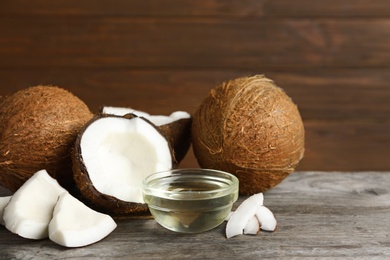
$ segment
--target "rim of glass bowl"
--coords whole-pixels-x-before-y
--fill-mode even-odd
[[[204,199],[214,197],[213,195],[224,196],[229,194],[238,193],[239,186],[239,182],[237,177],[230,173],[223,171],[213,169],[193,168],[183,168],[181,169],[175,169],[153,173],[145,178],[142,183],[142,187],[143,193],[151,195],[152,194],[161,197],[174,197],[174,195],[179,193],[177,191],[163,190],[153,187],[149,185],[150,181],[162,178],[183,177],[187,177],[194,176],[196,177],[203,176],[206,178],[213,179],[219,181],[225,180],[228,185],[226,186],[211,190],[203,191],[180,191],[180,200],[192,199],[195,192],[197,195],[197,199],[203,199],[200,195],[204,195]]]

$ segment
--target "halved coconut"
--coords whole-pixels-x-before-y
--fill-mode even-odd
[[[191,142],[191,129],[192,119],[191,115],[187,112],[183,111],[177,111],[172,113],[168,116],[162,115],[151,115],[145,112],[136,110],[131,108],[115,107],[110,106],[106,106],[101,109],[101,113],[111,115],[123,116],[127,114],[133,114],[139,117],[142,117],[148,120],[157,126],[166,136],[170,142],[172,147],[174,151],[175,158],[178,163],[184,158],[189,149]]]
[[[152,173],[172,169],[174,161],[174,157],[170,144],[162,133],[152,123],[141,117],[126,117],[111,115],[98,115],[88,122],[80,132],[76,141],[73,156],[74,177],[78,188],[82,196],[90,207],[113,216],[129,216],[150,215],[142,197],[142,180]]]

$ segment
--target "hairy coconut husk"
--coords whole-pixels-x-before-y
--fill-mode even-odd
[[[67,90],[54,86],[35,86],[17,92],[4,98],[0,105],[0,184],[12,191],[16,191],[21,185],[37,171],[44,169],[53,177],[57,179],[61,185],[70,190],[74,185],[70,152],[79,130],[93,116],[86,104]]]
[[[88,168],[84,161],[81,144],[82,137],[87,128],[96,121],[102,118],[114,118],[116,117],[130,120],[138,116],[131,114],[127,114],[122,116],[103,114],[99,114],[86,123],[79,133],[75,142],[75,146],[72,152],[72,156],[74,177],[78,193],[81,195],[80,199],[86,204],[96,210],[108,214],[116,219],[137,218],[147,218],[151,217],[147,204],[125,201],[110,195],[101,192],[93,185]],[[166,137],[162,131],[147,119],[140,117],[145,121],[155,128],[165,139]],[[167,139],[167,142],[172,160],[172,165],[175,165],[174,152]],[[149,161],[149,158],[145,156],[145,160]]]
[[[304,154],[304,126],[297,107],[282,89],[276,86],[273,81],[262,76],[258,76],[240,78],[226,82],[211,91],[193,116],[192,131],[192,142],[194,153],[200,166],[204,168],[211,168],[225,171],[235,174],[240,182],[240,194],[247,195],[263,192],[277,185],[295,169]]]

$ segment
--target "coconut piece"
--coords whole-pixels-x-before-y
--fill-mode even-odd
[[[250,77],[244,77],[228,81],[213,89],[200,105],[193,116],[192,129],[192,145],[195,157],[202,168],[212,168],[232,173],[238,177],[240,185],[239,190],[241,195],[250,195],[265,191],[277,185],[293,171],[303,157],[304,151],[304,126],[297,107],[286,93],[271,80],[261,75]]]
[[[245,226],[243,233],[246,234],[258,234],[260,230],[260,225],[261,225],[256,215],[249,219],[249,220]],[[224,221],[229,221],[230,218],[234,212],[232,210],[225,219]]]
[[[5,224],[3,219],[4,211],[5,208],[9,202],[11,198],[11,196],[6,196],[4,197],[0,197],[0,224],[4,225]]]
[[[143,117],[147,119],[157,126],[159,126],[172,123],[178,120],[183,119],[190,119],[191,115],[187,112],[183,111],[176,111],[172,113],[168,116],[162,115],[152,115],[148,113],[130,108],[118,107],[106,106],[101,109],[103,114],[108,114],[120,116],[123,116],[127,114],[134,114],[139,117]]]
[[[68,247],[79,247],[88,245],[99,241],[111,233],[117,226],[114,220],[109,215],[103,214],[93,210],[75,198],[67,192],[65,192],[60,195],[53,212],[53,217],[49,224],[49,238],[54,242],[60,245]]]
[[[166,136],[170,143],[173,150],[176,162],[179,163],[183,160],[189,149],[191,144],[191,130],[192,118],[184,118],[184,117],[170,123],[158,126],[162,133]]]
[[[243,229],[243,234],[250,235],[254,235],[258,234],[260,230],[260,226],[261,224],[256,216],[256,215],[252,217],[251,217],[245,226],[244,231]],[[230,218],[234,212],[233,211],[228,214],[224,221],[229,221]]]
[[[149,215],[148,209],[142,198],[142,180],[152,173],[172,169],[174,157],[169,143],[162,133],[151,123],[140,117],[133,117],[129,118],[111,115],[98,115],[87,123],[80,132],[76,141],[73,155],[74,171],[74,177],[79,191],[90,207],[113,216],[122,216]]]
[[[243,234],[243,232],[249,220],[255,215],[258,208],[263,205],[264,197],[262,193],[257,194],[253,195],[243,201],[233,213],[229,219],[226,226],[226,235],[228,239],[234,236]]]
[[[101,109],[102,114],[108,114],[120,116],[124,116],[127,114],[133,114],[139,117],[142,117],[148,120],[152,123],[156,125],[165,135],[170,142],[172,147],[174,151],[175,158],[178,163],[182,161],[187,153],[189,149],[191,142],[191,127],[192,119],[191,115],[187,112],[183,111],[176,111],[172,113],[168,116],[162,115],[152,115],[142,111],[137,110],[130,108],[118,107],[106,106]]]
[[[40,239],[48,237],[48,226],[51,219],[54,207],[60,194],[66,191],[65,189],[60,186],[56,180],[49,176],[46,170],[42,170],[37,172],[29,179],[14,193],[7,206],[5,207],[3,219],[8,230],[25,238],[34,239]]]
[[[263,205],[260,205],[260,207],[258,203],[257,205],[253,204],[252,207],[250,214],[255,210],[255,214],[249,219],[245,225],[243,232],[243,234],[252,234],[254,235],[259,233],[260,229],[266,231],[275,231],[277,224],[277,222],[272,211]],[[229,221],[232,216],[234,213],[232,210],[225,219],[225,221]],[[246,205],[246,207],[250,208],[250,205]],[[246,218],[242,220],[245,222]]]
[[[61,185],[68,189],[75,187],[72,175],[72,166],[70,152],[78,132],[85,123],[92,118],[92,114],[84,102],[65,89],[53,86],[34,86],[14,93],[4,98],[0,104],[0,184],[14,192],[29,178],[36,172],[45,168],[49,174],[58,180]]]
[[[263,205],[257,209],[257,210],[255,215],[258,220],[260,223],[260,227],[262,230],[269,231],[273,231],[276,229],[277,223],[277,222],[272,211]]]
[[[243,229],[243,234],[248,235],[257,235],[259,233],[260,229],[260,223],[256,216],[251,217],[245,226],[244,231]]]

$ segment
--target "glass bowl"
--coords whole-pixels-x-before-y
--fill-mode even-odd
[[[220,225],[232,210],[233,203],[238,199],[238,179],[232,174],[221,171],[206,169],[176,169],[164,172],[154,173],[143,180],[143,196],[144,200],[148,205],[150,211],[156,221],[165,228],[178,232],[185,233],[198,233],[210,230]]]

